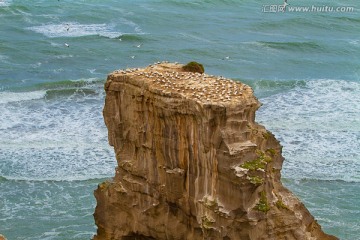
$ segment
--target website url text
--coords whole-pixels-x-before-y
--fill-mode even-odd
[[[354,12],[356,9],[352,6],[325,6],[327,5],[319,6],[314,6],[316,5],[308,6],[294,6],[273,4],[271,5],[263,5],[262,8],[262,12],[267,13],[288,12],[299,12],[320,13],[333,13],[350,12]]]

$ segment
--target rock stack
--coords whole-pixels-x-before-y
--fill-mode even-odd
[[[280,144],[269,131],[255,122],[255,111],[261,106],[250,87],[242,83],[220,77],[197,73],[185,72],[180,64],[162,62],[140,69],[129,69],[116,71],[109,75],[105,85],[106,95],[105,105],[103,113],[108,132],[109,144],[114,147],[118,164],[114,178],[99,185],[95,193],[97,204],[94,216],[98,229],[94,240],[115,239],[235,239],[338,239],[324,233],[319,225],[300,201],[280,183],[280,172],[283,161]]]

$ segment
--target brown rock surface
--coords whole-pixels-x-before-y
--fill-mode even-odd
[[[123,71],[116,71],[109,75],[105,85],[106,100],[103,114],[108,131],[109,142],[114,148],[118,164],[114,179],[100,184],[95,193],[97,204],[94,216],[98,229],[94,240],[105,239],[232,239],[338,239],[322,232],[321,227],[300,201],[280,183],[280,172],[283,160],[280,144],[269,131],[255,122],[255,112],[260,106],[251,88],[244,84],[220,77],[184,72],[179,64],[161,63],[142,69],[130,69]]]

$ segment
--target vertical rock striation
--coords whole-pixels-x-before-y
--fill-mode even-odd
[[[98,228],[95,240],[114,239],[248,239],[338,239],[322,232],[321,228],[301,202],[280,183],[280,172],[283,161],[280,144],[269,131],[255,122],[255,112],[260,105],[251,88],[244,84],[220,77],[211,76],[204,74],[184,72],[179,64],[161,63],[142,69],[130,69],[123,71],[116,71],[109,75],[105,85],[106,99],[103,113],[108,132],[109,142],[114,148],[118,164],[114,179],[100,184],[95,193],[97,204],[94,216]]]

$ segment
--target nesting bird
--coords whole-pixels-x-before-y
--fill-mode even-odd
[[[166,96],[176,94],[173,96],[192,98],[196,101],[207,103],[211,102],[219,104],[226,103],[226,104],[243,99],[242,95],[248,88],[244,85],[238,82],[226,78],[222,76],[216,77],[212,75],[208,75],[203,73],[196,73],[179,71],[180,67],[164,62],[156,62],[155,64],[151,65],[144,69],[139,69],[135,68],[131,69],[126,69],[123,74],[130,75],[130,77],[143,79],[148,82],[157,93],[162,93]]]

